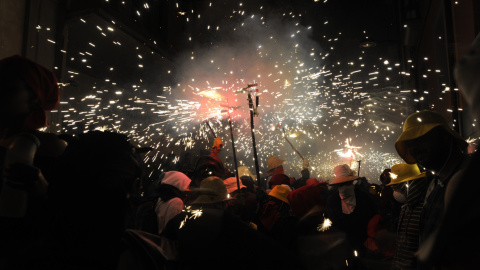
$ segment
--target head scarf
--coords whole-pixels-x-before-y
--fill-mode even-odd
[[[339,195],[341,199],[342,211],[345,214],[350,214],[355,210],[356,206],[356,201],[355,186],[352,184],[348,184],[346,185],[342,185],[338,187],[338,189]]]
[[[191,183],[191,179],[183,173],[182,172],[174,171],[169,171],[165,173],[164,177],[160,184],[167,184],[175,187],[181,191],[185,191]]]
[[[55,75],[50,71],[44,67],[26,58],[16,55],[0,60],[0,73],[14,74],[18,74],[20,77],[31,89],[38,97],[40,102],[40,108],[32,111],[28,116],[24,124],[24,129],[37,129],[48,125],[45,111],[49,111],[57,107],[59,103],[60,97],[59,89]]]
[[[290,179],[287,175],[283,174],[274,174],[269,181],[269,185],[271,189],[272,188],[277,185],[283,185],[281,184],[290,185]]]
[[[223,180],[227,190],[227,193],[231,193],[238,189],[237,182],[237,181],[236,177],[230,177],[224,180]],[[243,188],[247,187],[240,181],[240,189]]]

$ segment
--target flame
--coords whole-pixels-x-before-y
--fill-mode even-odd
[[[355,160],[356,158],[356,154],[361,157],[362,155],[355,149],[359,149],[362,147],[353,146],[350,144],[351,140],[351,138],[347,139],[346,138],[346,143],[344,147],[345,147],[346,151],[345,152],[341,151],[344,149],[335,150],[338,154],[340,157],[349,159],[350,160]]]
[[[198,95],[209,98],[210,99],[220,99],[223,97],[218,93],[217,93],[215,89],[207,89],[209,90],[205,90],[198,93]]]
[[[351,149],[348,149],[345,153],[341,152],[339,152],[339,156],[342,157],[350,159],[353,159],[351,160],[355,159],[355,155]]]

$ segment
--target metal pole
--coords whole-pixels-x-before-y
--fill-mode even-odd
[[[205,120],[205,122],[208,127],[214,138],[214,139],[218,137],[216,135],[209,123],[208,120]]]
[[[238,173],[237,162],[235,146],[233,132],[232,123],[230,115],[230,113],[228,113],[229,121],[228,120],[229,124],[231,137],[233,153],[235,170],[235,173],[237,181],[237,187],[239,191],[240,189],[240,182]]]
[[[253,104],[252,97],[250,92],[248,92],[248,98],[250,113],[251,127],[251,131],[253,146],[254,157],[256,174],[257,176],[257,183],[260,184],[260,174],[259,170],[258,157],[257,153],[255,137],[254,130],[254,117]]]
[[[356,176],[360,177],[360,172],[361,160],[359,160],[358,163],[358,175]]]

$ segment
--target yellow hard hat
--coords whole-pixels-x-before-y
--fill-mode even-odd
[[[426,176],[426,172],[421,173],[419,168],[417,164],[412,164],[400,163],[402,164],[397,164],[391,167],[391,172],[389,173],[390,175],[391,181],[388,185],[392,185],[416,179],[425,177]]]
[[[403,127],[403,131],[399,137],[396,141],[395,146],[397,153],[409,164],[413,164],[417,162],[411,155],[407,149],[404,141],[412,140],[420,137],[424,135],[431,130],[436,127],[441,127],[452,135],[453,137],[466,143],[464,139],[457,133],[449,127],[446,121],[443,116],[436,112],[424,110],[410,115],[406,119]]]
[[[289,202],[287,198],[287,195],[292,191],[290,187],[286,185],[276,185],[269,193],[268,195],[276,198],[286,203],[290,203]]]

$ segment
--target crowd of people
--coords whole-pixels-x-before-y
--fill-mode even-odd
[[[19,55],[0,60],[0,160],[1,168],[0,203],[0,269],[307,269],[477,269],[476,256],[480,250],[477,229],[480,224],[480,214],[476,196],[479,183],[475,168],[479,158],[478,151],[468,155],[466,141],[452,129],[439,113],[432,111],[420,111],[409,115],[395,144],[398,155],[405,161],[379,172],[380,185],[374,184],[359,176],[346,164],[335,165],[330,182],[310,178],[309,161],[304,159],[298,180],[286,174],[283,167],[285,161],[276,156],[269,157],[264,175],[259,179],[244,166],[239,167],[236,174],[225,168],[219,155],[224,145],[220,138],[215,139],[210,154],[198,157],[192,170],[177,169],[168,170],[155,179],[146,178],[142,165],[142,155],[149,149],[135,148],[125,135],[112,132],[92,131],[78,135],[46,133],[38,130],[47,125],[46,111],[54,109],[60,102],[59,88],[54,74],[40,65]],[[457,81],[471,102],[475,102],[479,95],[478,81],[475,76],[478,70],[480,41],[477,40],[470,54],[457,65]],[[475,115],[480,115],[473,105]]]

